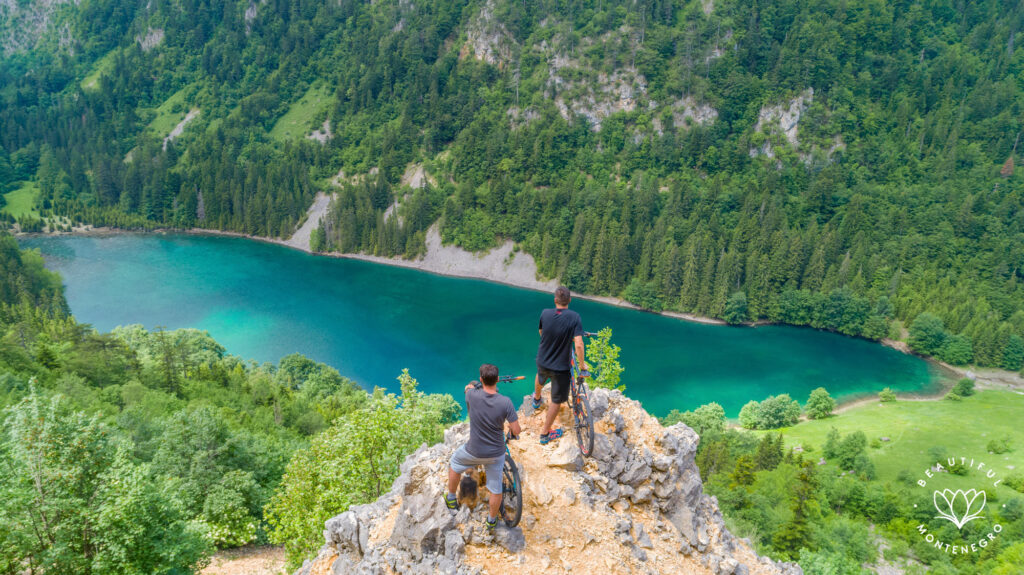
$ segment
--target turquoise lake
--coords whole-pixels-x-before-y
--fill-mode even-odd
[[[126,324],[205,329],[234,355],[272,363],[295,351],[329,364],[366,387],[381,386],[397,391],[396,376],[407,367],[426,392],[452,392],[457,398],[466,382],[476,377],[479,363],[494,362],[504,374],[528,375],[528,380],[502,390],[517,400],[532,387],[539,312],[552,304],[552,295],[488,282],[445,277],[408,269],[353,260],[313,256],[284,247],[237,238],[142,234],[101,237],[34,237],[20,240],[24,246],[41,249],[49,267],[63,274],[69,306],[77,319],[104,331]],[[876,392],[887,385],[895,390],[929,392],[943,383],[947,375],[930,363],[868,341],[809,329],[781,326],[750,328],[704,325],[583,300],[574,300],[571,307],[581,313],[586,331],[612,326],[614,343],[620,346],[627,394],[656,415],[717,401],[734,417],[745,402],[784,392],[803,403],[811,390],[822,385],[839,399]]]

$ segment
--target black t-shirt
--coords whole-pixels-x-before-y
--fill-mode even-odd
[[[541,331],[541,338],[537,356],[537,366],[556,371],[569,371],[571,367],[571,348],[574,338],[583,334],[581,319],[578,313],[568,309],[545,309],[541,314],[538,327]]]

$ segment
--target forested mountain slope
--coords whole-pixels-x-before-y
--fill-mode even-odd
[[[319,189],[340,192],[316,240],[322,249],[414,256],[423,252],[426,230],[437,222],[443,238],[475,252],[510,238],[536,258],[541,273],[587,293],[621,295],[650,309],[672,309],[740,320],[761,319],[822,327],[873,338],[902,334],[903,325],[920,318],[912,346],[950,361],[1019,368],[1018,338],[1024,334],[1022,199],[1013,157],[1020,129],[1022,51],[1017,44],[1024,8],[1014,2],[740,1],[476,1],[152,1],[132,3],[86,0],[77,6],[46,3],[47,22],[32,42],[3,30],[5,60],[0,68],[0,183],[15,191],[37,183],[39,213],[125,227],[200,226],[277,237],[290,235]],[[418,161],[427,169],[426,186],[400,186],[402,173]]]

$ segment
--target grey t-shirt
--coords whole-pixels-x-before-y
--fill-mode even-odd
[[[470,419],[470,438],[466,448],[470,455],[480,458],[497,457],[505,453],[504,422],[517,422],[518,416],[511,399],[499,393],[489,394],[482,389],[473,387],[466,391],[465,397]]]

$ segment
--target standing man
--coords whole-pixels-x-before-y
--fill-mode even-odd
[[[568,309],[571,298],[569,289],[560,285],[554,292],[555,308],[542,310],[539,325],[540,342],[536,359],[537,369],[532,405],[535,410],[542,406],[541,391],[547,380],[551,379],[551,403],[548,408],[540,439],[542,446],[563,436],[563,429],[551,429],[561,407],[568,399],[571,375],[571,345],[575,345],[576,355],[581,363],[580,367],[585,371],[583,333],[581,319],[577,313]]]
[[[470,438],[468,442],[456,450],[450,459],[447,492],[444,503],[452,510],[459,508],[455,492],[462,473],[473,467],[483,465],[486,473],[486,487],[489,492],[489,516],[486,523],[487,530],[492,532],[496,525],[502,499],[502,478],[505,455],[505,440],[504,427],[506,420],[514,437],[521,433],[518,416],[511,399],[498,393],[497,384],[499,373],[497,367],[491,364],[483,364],[479,370],[480,382],[470,382],[465,388],[465,398],[470,420]]]

